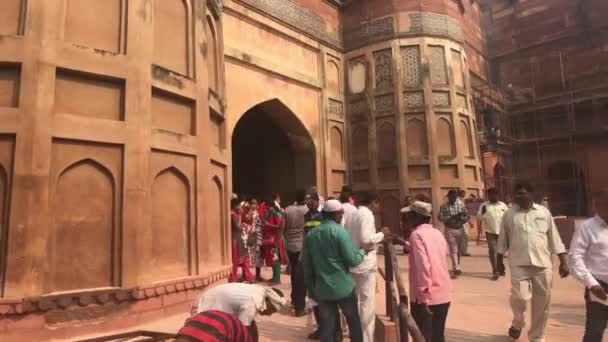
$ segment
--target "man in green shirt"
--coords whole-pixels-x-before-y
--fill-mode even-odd
[[[321,342],[334,342],[336,326],[335,317],[339,308],[347,319],[352,342],[362,342],[363,338],[355,291],[355,284],[348,269],[361,263],[368,251],[363,250],[356,250],[353,246],[349,234],[341,227],[340,223],[343,215],[342,204],[336,200],[328,200],[323,207],[321,225],[309,232],[305,239],[305,247],[303,253],[303,261],[305,281],[309,293],[319,304]]]

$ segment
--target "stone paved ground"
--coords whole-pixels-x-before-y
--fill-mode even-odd
[[[511,341],[505,335],[510,323],[511,315],[508,303],[509,285],[508,279],[502,278],[496,282],[489,280],[488,265],[485,247],[471,246],[472,257],[463,258],[464,275],[455,282],[454,300],[448,318],[448,341],[468,342],[487,341],[492,342]],[[584,322],[584,306],[582,300],[582,287],[571,278],[554,280],[553,303],[548,329],[547,342],[573,342],[581,340]],[[271,316],[258,319],[261,335],[261,341],[273,342],[290,341],[305,341],[307,335],[311,330],[307,317],[301,318],[292,317],[287,311]],[[159,331],[174,332],[181,326],[187,314],[179,315],[138,327],[140,329]],[[379,283],[377,313],[384,313],[383,284]],[[399,256],[402,273],[407,278],[407,256]],[[289,296],[288,276],[283,275],[283,283],[280,287]],[[524,336],[519,340],[525,342],[529,340]],[[382,257],[379,256],[381,265],[383,265]],[[271,275],[266,273],[266,278]],[[608,342],[608,337],[603,341]],[[559,278],[556,271],[555,276]]]

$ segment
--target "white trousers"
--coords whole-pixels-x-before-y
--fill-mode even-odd
[[[359,306],[359,312],[363,334],[363,342],[374,342],[375,318],[375,308],[376,286],[376,270],[360,274],[353,273],[352,275],[356,285],[356,290]]]
[[[521,329],[525,327],[525,314],[527,306],[527,302],[531,300],[531,320],[530,329],[528,333],[530,342],[544,342],[547,323],[549,316],[550,302],[553,272],[551,268],[527,267],[519,267],[515,266],[511,268],[511,281],[512,285],[510,302],[514,317],[512,324],[514,328]]]

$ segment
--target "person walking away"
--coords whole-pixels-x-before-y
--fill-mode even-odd
[[[448,251],[448,247],[444,235],[430,224],[432,213],[432,206],[428,203],[417,201],[408,207],[402,209],[401,213],[407,217],[404,221],[405,228],[411,231],[410,238],[409,274],[411,301],[411,313],[427,342],[445,342],[445,327],[451,300],[452,285],[448,268],[446,256]]]
[[[356,213],[357,209],[355,205],[355,198],[350,187],[351,186],[343,186],[341,194],[339,199],[342,204],[344,213],[341,224],[344,228],[347,218]]]
[[[178,332],[175,341],[178,342],[252,342],[254,341],[245,325],[240,321],[236,315],[216,310],[209,310],[200,313],[188,319],[183,327]]]
[[[296,197],[296,204],[289,205],[285,210],[285,225],[286,247],[291,268],[291,285],[292,289],[291,296],[292,304],[294,307],[296,317],[300,317],[306,314],[305,310],[306,290],[304,283],[304,279],[300,256],[302,249],[304,238],[305,220],[305,216],[309,209],[305,203],[306,192],[298,189]]]
[[[551,213],[544,207],[533,202],[533,188],[531,184],[523,182],[514,186],[515,204],[503,216],[501,232],[499,236],[497,252],[502,255],[509,251],[511,278],[511,293],[510,302],[514,317],[508,333],[511,338],[518,339],[525,324],[525,314],[527,301],[531,300],[531,324],[528,334],[530,342],[544,342],[547,323],[549,314],[553,272],[552,254],[558,255],[560,260],[559,273],[562,278],[568,277],[569,271],[566,258],[566,251],[558,232]]]
[[[242,276],[244,281],[252,281],[252,275],[250,269],[251,266],[246,241],[243,240],[242,235],[243,231],[242,222],[242,211],[240,199],[231,199],[231,224],[232,246],[232,272],[229,278],[229,282],[236,282],[238,279],[238,268],[242,267]]]
[[[468,252],[468,240],[470,229],[470,221],[467,221],[467,222],[463,224],[463,238],[460,242],[459,250],[460,252],[460,256],[464,256],[467,257],[471,255]],[[462,189],[458,191],[458,199],[466,209],[465,200],[466,195],[466,191]]]
[[[286,264],[287,258],[284,247],[283,234],[284,225],[283,216],[279,208],[276,207],[273,200],[265,202],[263,247],[264,253],[265,264],[271,266],[273,275],[272,278],[271,283],[276,285],[281,283],[281,265]]]
[[[445,226],[445,233],[449,248],[449,253],[452,265],[452,278],[458,277],[462,272],[460,266],[460,246],[462,246],[462,241],[465,237],[463,225],[469,221],[469,216],[463,203],[457,199],[457,191],[453,189],[447,192],[448,201],[440,207],[439,219]]]
[[[496,188],[489,188],[487,191],[488,200],[481,205],[477,214],[478,224],[479,230],[483,229],[485,232],[487,243],[488,241],[489,258],[492,270],[492,280],[498,280],[500,276],[505,276],[505,267],[502,257],[499,258],[497,252],[497,245],[501,227],[503,215],[508,209],[506,204],[498,200],[498,192]]]
[[[257,314],[269,316],[279,311],[286,303],[283,293],[279,289],[250,284],[229,283],[216,286],[204,292],[193,305],[191,312],[191,316],[210,310],[215,310],[235,315],[247,328],[249,334],[255,342],[258,340],[258,332],[257,325],[255,321]]]
[[[604,333],[608,322],[608,304],[607,300],[608,282],[608,187],[594,194],[594,206],[595,216],[587,220],[575,231],[570,248],[568,261],[572,275],[585,286],[586,320],[583,342],[602,342]]]
[[[355,267],[351,268],[351,273],[356,284],[357,295],[359,302],[359,311],[363,332],[364,342],[373,342],[374,338],[375,322],[375,302],[376,288],[377,254],[375,249],[368,253],[363,262]],[[359,205],[357,212],[346,219],[345,228],[348,232],[355,248],[363,248],[368,245],[375,245],[381,242],[390,235],[390,231],[387,227],[383,228],[381,232],[376,232],[375,220],[373,211],[379,211],[380,205],[377,194],[367,191],[357,194],[357,201]]]
[[[362,263],[367,252],[354,247],[348,234],[339,224],[342,218],[343,212],[341,203],[337,200],[328,200],[323,207],[323,222],[307,234],[303,254],[303,263],[305,283],[310,295],[319,303],[320,327],[320,337],[322,342],[335,342],[336,332],[336,317],[339,308],[346,317],[349,329],[350,338],[352,342],[363,342],[362,328],[357,305],[357,299],[354,280],[349,272],[349,267],[354,267]]]

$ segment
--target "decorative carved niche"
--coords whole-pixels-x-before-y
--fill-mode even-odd
[[[182,155],[176,153],[153,150],[150,159],[150,217],[148,226],[142,229],[140,240],[142,251],[140,260],[139,281],[146,283],[191,275],[193,237],[196,237],[193,226],[196,221],[196,202],[194,192],[196,188],[195,173],[195,157]]]
[[[360,118],[366,119],[369,114],[369,107],[366,98],[362,98],[351,102],[350,107],[350,112],[351,116],[353,119]]]
[[[377,131],[376,135],[377,143],[377,156],[379,164],[396,164],[397,153],[395,134],[395,129],[394,125],[390,122],[384,121],[377,126]]]
[[[433,91],[432,96],[432,100],[433,106],[440,107],[449,107],[451,102],[450,100],[450,96],[449,92],[443,91]]]
[[[152,94],[151,108],[152,120],[152,126],[157,129],[163,130],[186,135],[195,135],[195,112],[195,105],[193,100],[154,88],[153,87]]]
[[[209,83],[209,88],[219,94],[221,69],[220,64],[218,37],[217,23],[211,15],[206,15],[206,22],[207,26],[206,33],[207,51],[206,51],[208,79]]]
[[[456,154],[454,140],[454,136],[452,123],[447,117],[442,117],[437,120],[436,129],[438,130],[436,135],[438,144],[438,156],[441,158],[453,158]]]
[[[332,99],[328,99],[328,113],[332,115],[334,115],[340,118],[344,117],[344,112],[343,103],[337,100]]]
[[[121,146],[93,143],[88,143],[57,139],[52,142],[51,173],[50,210],[53,216],[50,237],[48,242],[50,274],[43,286],[45,293],[81,289],[114,286],[120,286],[120,262],[118,258],[121,233],[122,165],[123,155]]]
[[[361,93],[365,91],[367,87],[367,64],[364,59],[360,58],[350,61],[349,72],[349,89],[352,94],[357,94]]]
[[[339,94],[341,90],[340,71],[339,62],[333,58],[329,58],[327,63],[326,76],[327,87],[329,91],[335,94]]]
[[[55,113],[68,114],[81,116],[98,119],[115,120],[124,120],[125,81],[98,75],[87,74],[64,69],[57,69],[56,75],[55,96]]]
[[[20,86],[21,69],[19,65],[11,64],[0,64],[0,107],[4,107],[15,108],[19,106]]]
[[[419,46],[403,46],[400,50],[402,69],[401,67],[401,79],[403,86],[407,88],[416,87],[420,87],[422,84],[422,78],[420,52]]]
[[[353,164],[356,166],[360,166],[367,165],[369,156],[368,143],[369,143],[368,138],[369,137],[367,125],[360,125],[353,127],[353,132],[351,136],[351,144],[353,151]]]
[[[380,95],[375,97],[375,110],[380,113],[393,112],[395,108],[394,107],[394,97],[392,93],[390,94],[384,95]]]
[[[65,17],[64,36],[65,40],[80,46],[85,46],[105,51],[116,53],[122,53],[125,51],[123,41],[125,41],[126,15],[127,0],[106,0],[102,1],[94,0],[67,0]]]
[[[448,79],[446,67],[445,50],[443,46],[428,46],[429,54],[429,58],[431,77],[431,83],[434,85],[448,85]]]
[[[13,171],[14,149],[15,140],[14,136],[4,135],[0,135],[0,238],[0,250],[7,251],[7,242],[4,237],[8,235],[9,212],[11,195],[11,183]],[[4,253],[0,255],[0,265],[4,265]],[[4,275],[3,270],[0,270],[0,282],[4,280]],[[3,296],[3,289],[0,288],[0,296]]]
[[[375,88],[379,90],[389,89],[393,89],[393,76],[392,49],[387,49],[379,51],[373,53],[374,62],[375,80]]]
[[[474,149],[471,131],[468,124],[465,119],[461,118],[460,123],[460,138],[461,142],[464,147],[465,157],[470,158],[474,158]]]
[[[218,113],[212,108],[209,108],[210,114],[210,130],[209,135],[210,143],[220,149],[226,149],[226,135],[225,120],[223,116]]]
[[[458,87],[464,88],[464,70],[462,62],[462,56],[460,52],[456,50],[451,50],[452,61],[451,66],[452,64],[452,70],[453,74],[454,84]]]
[[[332,155],[332,160],[340,162],[344,162],[344,158],[343,137],[342,131],[338,126],[333,126],[330,131],[330,140]]]
[[[415,160],[428,158],[429,150],[428,140],[426,126],[425,122],[422,119],[414,118],[407,121],[406,132],[406,145],[407,153],[409,158]]]
[[[223,264],[225,260],[224,248],[226,233],[226,218],[228,211],[226,207],[226,201],[225,190],[223,182],[224,176],[223,174],[224,170],[221,166],[211,165],[214,170],[214,176],[210,179],[209,186],[209,196],[208,201],[210,214],[207,218],[208,223],[204,232],[200,232],[206,237],[205,246],[208,248],[200,251],[205,254],[204,258],[209,264],[218,266]],[[217,171],[221,172],[218,176]]]
[[[11,35],[19,35],[23,34],[23,28],[25,20],[25,4],[26,0],[2,0],[0,3],[0,34]]]
[[[190,44],[191,12],[188,2],[184,0],[154,0],[154,63],[182,75],[191,76],[190,70],[191,52]]]

